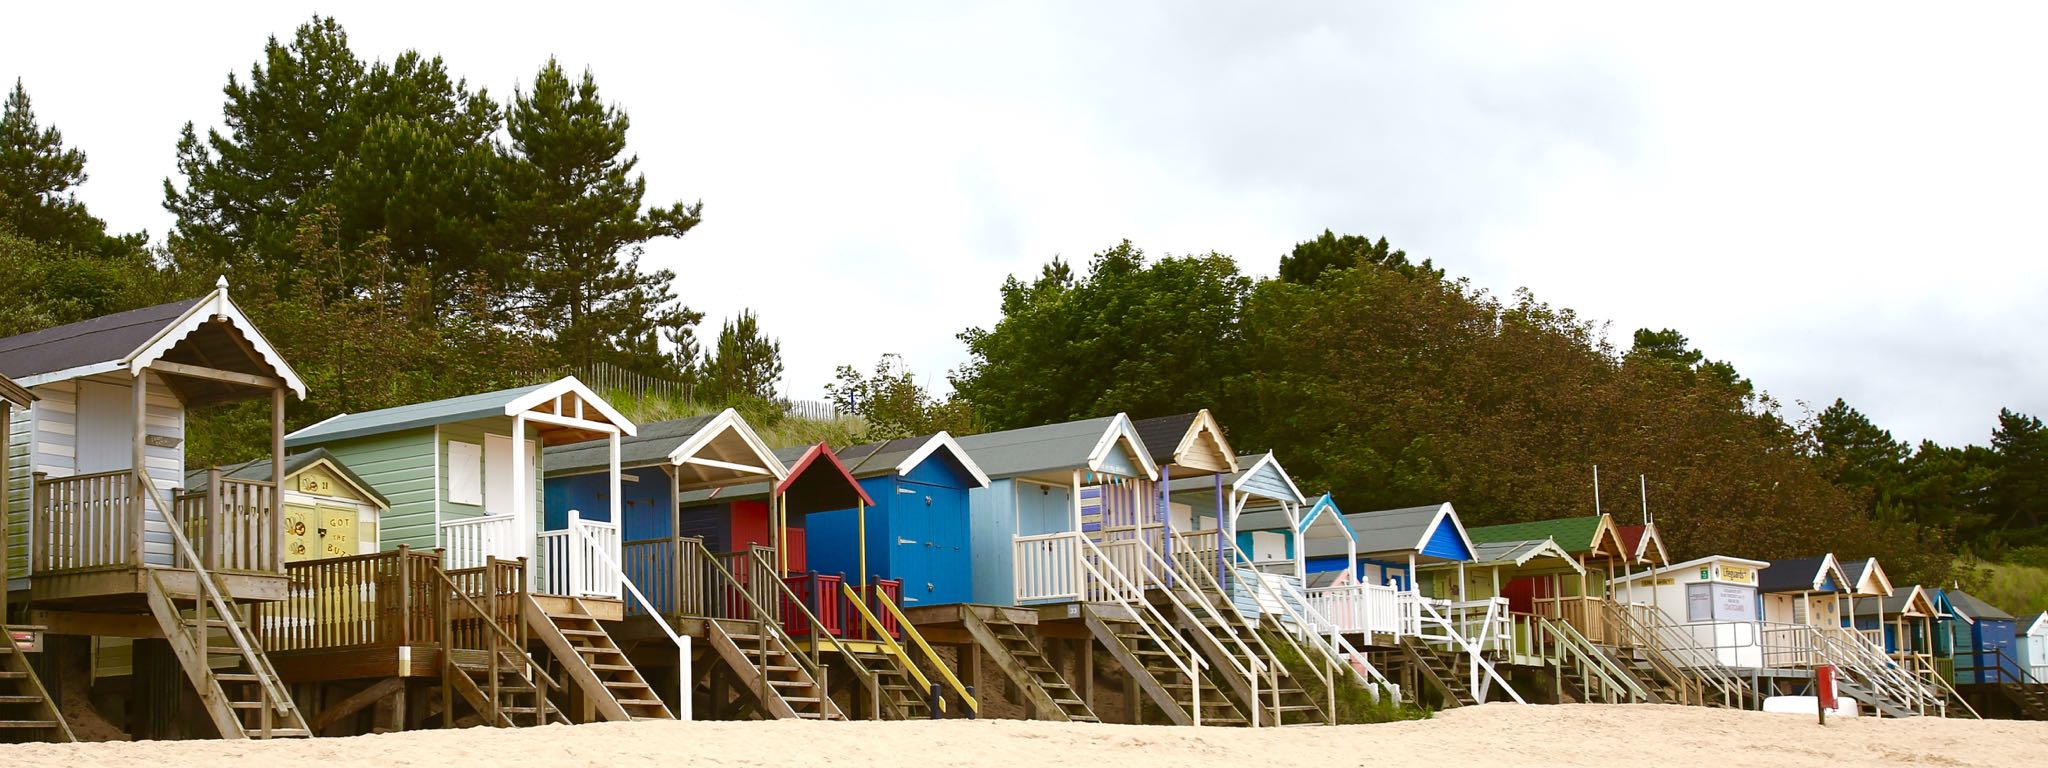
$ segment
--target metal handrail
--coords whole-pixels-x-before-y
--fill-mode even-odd
[[[1654,606],[1619,602],[1611,604],[1624,627],[1643,635],[1654,656],[1660,657],[1668,653],[1679,658],[1672,666],[1696,676],[1702,686],[1710,685],[1720,691],[1724,705],[1731,706],[1747,698],[1748,685],[1727,671],[1717,656],[1700,647],[1691,634],[1675,631],[1661,609]]]
[[[651,602],[632,581],[625,576],[622,566],[602,547],[591,546],[590,550],[598,554],[609,571],[608,576],[616,576],[624,588],[679,650],[678,710],[676,719],[687,722],[694,719],[694,703],[691,696],[691,682],[694,678],[691,656],[691,640],[688,635],[677,633]],[[585,544],[589,544],[583,527],[573,524],[577,521],[572,511],[568,529]]]

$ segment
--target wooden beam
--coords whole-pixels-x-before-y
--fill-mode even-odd
[[[375,703],[402,691],[403,685],[403,678],[391,677],[382,680],[346,698],[340,702],[321,711],[309,724],[310,730],[316,734],[343,719],[353,715]]]
[[[161,626],[148,614],[119,614],[38,609],[27,612],[29,624],[43,626],[47,634],[139,638],[164,638]]]
[[[265,388],[282,388],[284,384],[280,378],[249,374],[202,366],[161,360],[150,362],[148,368],[162,373],[240,385]]]
[[[526,421],[536,423],[606,434],[617,433],[621,430],[615,425],[604,422],[551,414],[540,411],[528,411],[523,414]]]
[[[764,475],[773,475],[768,469],[749,465],[692,456],[684,460],[686,464]]]

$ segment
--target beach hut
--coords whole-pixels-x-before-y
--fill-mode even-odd
[[[1468,563],[1474,559],[1474,545],[1452,503],[1446,502],[1440,504],[1348,514],[1343,517],[1357,538],[1357,555],[1353,565],[1360,583],[1392,587],[1401,591],[1414,591],[1417,567],[1425,565]],[[1333,561],[1312,550],[1309,571],[1319,571]]]
[[[1803,659],[1811,646],[1781,647],[1766,641],[1778,639],[1765,631],[1759,587],[1760,574],[1773,566],[1768,562],[1714,555],[1623,576],[1613,581],[1616,600],[1627,605],[1650,606],[1661,613],[1677,631],[1673,633],[1689,639],[1688,645],[1709,650],[1711,662],[1719,666],[1749,670],[1790,666],[1776,657],[1797,654]],[[1688,664],[1708,663],[1709,659],[1695,659]]]
[[[1476,590],[1471,579],[1463,586],[1467,593],[1508,598],[1511,612],[1564,621],[1595,644],[1612,645],[1617,642],[1604,610],[1607,583],[1616,576],[1625,575],[1635,567],[1634,548],[1625,543],[1610,515],[1595,515],[1470,528],[1468,534],[1475,545],[1547,540],[1566,553],[1576,566],[1570,569],[1559,569],[1547,559],[1535,560],[1542,566],[1531,570],[1492,566],[1486,575],[1503,578],[1498,590]],[[1454,575],[1440,567],[1437,578],[1448,580]],[[1437,597],[1457,594],[1456,588],[1437,593]]]
[[[852,506],[808,515],[809,566],[815,571],[845,575],[860,587],[878,579],[902,584],[901,604],[909,606],[938,605],[968,602],[971,596],[972,564],[968,531],[968,496],[971,489],[988,487],[990,480],[954,438],[944,431],[936,434],[854,446],[838,453],[875,505],[866,508]]]
[[[497,661],[443,666],[440,685],[462,696],[485,721],[497,725],[527,725],[561,721],[667,719],[675,717],[604,626],[624,618],[625,582],[620,526],[621,442],[639,428],[589,388],[572,377],[539,384],[332,417],[286,436],[284,444],[298,451],[322,450],[388,503],[377,521],[377,557],[316,559],[295,565],[294,598],[275,630],[278,643],[293,648],[294,680],[340,687],[371,681],[369,691],[418,673],[407,658],[425,636],[432,651]],[[541,461],[545,448],[596,440],[605,446],[609,504],[546,526]],[[410,584],[445,586],[451,604],[441,608],[460,616],[491,619],[502,632],[445,634],[429,628],[381,635],[370,643],[336,648],[331,635],[299,628],[354,623],[376,626],[369,617],[438,609],[421,605]],[[334,578],[332,570],[417,571],[364,599],[358,576]],[[566,688],[571,706],[559,712],[547,701],[546,687]],[[360,665],[321,664],[321,654],[369,655]],[[568,679],[554,680],[545,669],[551,664]]]
[[[1846,612],[1841,606],[1842,598],[1850,593],[1853,583],[1832,553],[1813,557],[1773,560],[1762,574],[1758,587],[1765,623],[1815,627],[1842,627]]]
[[[0,703],[0,726],[0,730],[20,738],[31,738],[49,741],[74,741],[75,737],[59,706],[28,657],[29,652],[40,650],[40,634],[33,628],[7,626],[9,615],[9,590],[3,579],[11,570],[7,531],[11,500],[14,456],[10,448],[11,429],[0,428],[0,674]],[[4,375],[0,375],[0,425],[9,425],[15,411],[27,408],[38,398]]]
[[[324,448],[292,453],[285,458],[283,510],[284,559],[288,562],[380,552],[378,533],[382,513],[390,507],[389,501]],[[181,499],[202,502],[216,486],[225,487],[227,482],[258,482],[273,475],[269,459],[254,459],[242,463],[186,473]]]
[[[1885,597],[1858,597],[1851,605],[1851,616],[1844,618],[1869,640],[1880,645],[1888,655],[1919,668],[1933,668],[1937,619],[1941,614],[1932,597],[1932,592],[1916,584],[1895,588]]]
[[[270,456],[281,460],[285,402],[305,395],[305,384],[235,303],[224,279],[206,296],[108,315],[0,340],[0,372],[36,398],[29,406],[10,413],[12,497],[8,506],[9,588],[41,609],[56,654],[82,653],[88,635],[120,642],[144,638],[128,691],[137,711],[157,716],[133,720],[136,737],[166,738],[215,733],[230,737],[308,734],[304,720],[272,668],[242,605],[280,601],[286,592],[281,553],[281,476],[238,484],[236,504],[193,507],[174,503],[184,477],[188,409],[251,401],[269,402]],[[200,694],[197,712],[179,704],[186,682]],[[86,680],[55,680],[54,689],[88,685]]]
[[[1950,589],[1944,591],[1957,621],[1950,625],[1954,645],[1954,681],[1958,684],[2000,684],[2021,682],[2023,678],[2017,647],[2017,620],[2010,614],[1960,589]]]
[[[2021,661],[2032,683],[2048,683],[2048,613],[2037,613],[2020,619],[2017,625]]]

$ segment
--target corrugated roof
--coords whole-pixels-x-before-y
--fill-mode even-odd
[[[382,506],[389,507],[389,501],[368,483],[326,449],[316,448],[287,455],[285,459],[285,475],[290,476],[322,460],[329,462],[347,480]],[[221,467],[222,476],[226,479],[267,481],[272,479],[271,460],[263,458]],[[209,471],[202,469],[189,472],[185,475],[184,490],[188,493],[204,493],[210,490]]]
[[[621,468],[633,468],[666,464],[671,452],[716,418],[718,413],[642,425],[637,435],[621,438]],[[545,474],[573,474],[609,468],[608,440],[600,439],[545,448],[543,452],[543,470]]]
[[[1349,514],[1345,516],[1357,538],[1359,555],[1415,552],[1429,531],[1443,504],[1432,505]]]
[[[1944,590],[1953,610],[1975,620],[2014,620],[2013,616],[1959,589]]]
[[[493,416],[504,416],[506,407],[520,397],[552,385],[548,383],[526,386],[334,417],[291,434],[286,439],[287,446],[302,446]]]
[[[1118,417],[1107,416],[1083,420],[962,437],[958,441],[990,478],[1016,477],[1086,467],[1093,451]],[[1139,450],[1147,450],[1141,443]]]
[[[837,452],[840,459],[856,477],[863,478],[895,473],[897,466],[919,450],[937,434],[932,434],[857,445]]]
[[[23,378],[97,364],[122,360],[142,347],[206,297],[201,297],[126,311],[78,322],[0,339],[0,375]]]
[[[1139,420],[1133,422],[1141,440],[1155,463],[1166,464],[1173,462],[1175,449],[1199,416],[1198,412],[1187,413]]]
[[[1467,533],[1475,544],[1543,539],[1551,539],[1568,552],[1576,553],[1590,550],[1602,520],[1600,515],[1468,528]]]

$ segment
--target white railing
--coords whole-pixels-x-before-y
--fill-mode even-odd
[[[622,586],[625,594],[665,633],[678,650],[679,670],[678,709],[674,714],[678,720],[687,722],[695,719],[691,686],[694,679],[690,636],[676,632],[669,624],[663,613],[629,580],[625,578],[619,557],[619,530],[616,524],[574,525],[578,521],[573,510],[570,515],[572,525],[567,532],[578,539],[575,546],[590,556],[592,570],[603,574],[604,578]],[[609,548],[599,536],[609,526]]]
[[[565,529],[542,532],[538,538],[539,563],[537,591],[542,594],[620,599],[623,576],[616,568],[607,567],[605,557],[614,564],[620,560],[621,537],[618,523],[580,519],[575,509],[568,512],[568,524]]]
[[[1013,537],[1013,586],[1017,602],[1057,600],[1081,600],[1084,586],[1082,554],[1079,534],[1074,531],[1050,534]]]
[[[1484,702],[1495,684],[1515,703],[1527,703],[1499,673],[1486,653],[1513,647],[1513,623],[1507,600],[1499,597],[1475,601],[1453,602],[1421,598],[1416,592],[1403,593],[1417,612],[1420,628],[1417,635],[1426,641],[1446,643],[1467,655],[1469,685],[1478,700]]]
[[[1350,634],[1365,633],[1404,636],[1404,626],[1400,603],[1400,590],[1391,586],[1364,584],[1311,588],[1307,592],[1310,606],[1333,623],[1340,632]]]
[[[1078,532],[1066,533],[1085,554],[1079,561],[1084,580],[1091,583],[1083,586],[1086,592],[1104,594],[1130,614],[1143,632],[1187,679],[1191,697],[1189,711],[1194,725],[1201,726],[1202,710],[1201,699],[1203,670],[1209,665],[1187,638],[1172,630],[1172,624],[1144,596],[1144,592],[1121,571],[1116,569],[1112,562],[1094,543]],[[1101,582],[1107,585],[1098,589],[1091,582]]]
[[[484,567],[487,558],[514,559],[522,554],[517,543],[517,527],[511,515],[488,515],[445,522],[440,525],[441,542],[445,550],[444,569],[453,570]]]
[[[1098,564],[1107,563],[1107,569],[1126,575],[1127,579],[1110,581],[1096,580],[1089,584],[1087,600],[1091,602],[1106,602],[1116,600],[1141,600],[1146,589],[1162,585],[1163,581],[1155,574],[1148,561],[1152,551],[1145,541],[1133,538],[1098,543],[1089,548],[1092,557],[1099,558]],[[1113,590],[1119,590],[1126,581],[1137,592],[1125,594],[1109,594]]]
[[[1262,610],[1274,610],[1277,623],[1299,636],[1328,661],[1349,670],[1357,683],[1376,696],[1375,686],[1383,686],[1398,697],[1400,688],[1386,677],[1336,629],[1335,623],[1317,613],[1293,577],[1277,578],[1250,569],[1232,568],[1234,583],[1250,584],[1255,599]],[[1228,547],[1228,555],[1239,562],[1250,563],[1253,559],[1233,540],[1223,540],[1219,545]]]

